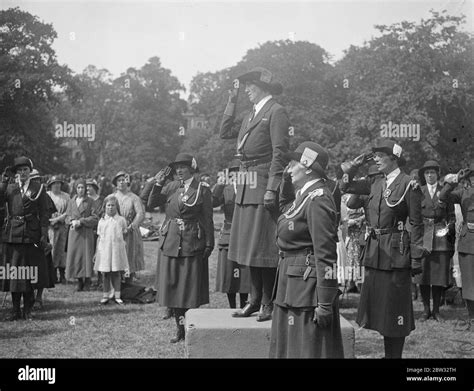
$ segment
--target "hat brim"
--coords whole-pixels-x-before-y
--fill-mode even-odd
[[[293,160],[299,162],[300,162],[302,155],[302,153],[297,153],[299,152],[291,151],[293,152],[288,152],[283,155],[283,159],[288,163]],[[314,161],[310,168],[310,169],[316,172],[322,177],[325,179],[328,179],[327,175],[325,171],[318,162]]]
[[[115,176],[112,180],[112,184],[115,186],[117,186],[117,182],[118,178],[122,176],[126,176],[128,174],[124,173],[122,173],[120,174]]]
[[[195,172],[199,172],[199,171],[198,167],[194,168],[192,166],[192,161],[188,160],[184,160],[186,161],[177,161],[169,163],[169,166],[174,170],[176,170],[175,166],[182,164],[180,165],[185,165],[192,169],[194,169]]]
[[[440,178],[440,167],[438,166],[425,166],[427,167],[423,167],[418,170],[418,179],[420,183],[422,186],[426,185],[425,172],[430,169],[437,171],[438,177],[438,181]]]
[[[406,160],[403,156],[399,157],[393,154],[393,150],[391,148],[385,147],[373,147],[372,150],[372,152],[383,152],[389,155],[393,155],[393,156],[397,157],[398,165],[400,167],[402,167],[406,165]]]
[[[246,73],[236,78],[242,83],[249,83],[254,84],[268,91],[273,95],[279,95],[283,92],[283,88],[282,84],[278,82],[270,83],[262,82],[260,79],[260,71],[251,71]]]
[[[99,189],[98,185],[94,183],[89,183],[91,182],[87,183],[86,181],[86,186],[91,186],[95,188],[97,192]]]
[[[51,185],[55,183],[59,183],[64,184],[65,182],[61,180],[57,179],[59,180],[49,181],[48,180],[46,187],[47,185],[47,188],[51,187]]]

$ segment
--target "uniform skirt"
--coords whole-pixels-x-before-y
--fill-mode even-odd
[[[197,308],[202,305],[209,303],[209,288],[208,261],[202,259],[202,254],[198,254],[190,257],[169,257],[165,255],[159,249],[159,260],[158,287],[158,300],[160,305],[172,308]]]
[[[357,323],[362,327],[377,331],[382,335],[386,337],[404,337],[409,335],[411,331],[415,329],[411,292],[411,271],[404,269],[390,271],[380,270],[365,267],[364,281],[362,286],[357,317]]]
[[[34,289],[44,288],[48,288],[50,284],[48,273],[47,262],[43,250],[31,244],[13,243],[3,243],[2,271],[4,275],[0,275],[0,290],[14,292],[28,292]]]
[[[427,285],[441,286],[445,287],[449,286],[450,274],[450,259],[453,252],[448,252],[434,251],[422,260],[422,271],[420,279],[418,284]]]
[[[278,263],[278,249],[276,243],[276,218],[262,205],[242,205],[236,204],[233,216],[229,248],[228,258],[242,265],[257,267],[271,267],[276,268]]]
[[[275,304],[272,316],[272,322],[269,357],[272,358],[344,358],[338,306],[338,299],[336,299],[333,308],[333,317],[332,322],[329,328],[321,328],[313,322],[314,310],[304,310],[300,308],[286,308]]]
[[[236,262],[232,261],[227,258],[228,248],[226,247],[219,247],[218,260],[216,278],[216,291],[224,293],[250,293],[250,270],[247,266],[240,265]]]
[[[461,275],[462,287],[462,295],[463,299],[468,300],[474,300],[474,254],[459,253],[459,262]]]

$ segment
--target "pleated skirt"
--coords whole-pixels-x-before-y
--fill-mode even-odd
[[[447,252],[435,251],[430,254],[422,260],[422,271],[419,283],[423,285],[430,285],[441,286],[445,287],[449,286],[450,274],[450,261],[452,252]]]

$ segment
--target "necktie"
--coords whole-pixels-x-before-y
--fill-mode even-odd
[[[253,120],[256,114],[256,109],[255,105],[254,105],[252,113],[250,117],[249,118],[249,123]]]

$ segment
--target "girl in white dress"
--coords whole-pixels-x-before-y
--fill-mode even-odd
[[[99,304],[106,304],[113,298],[117,304],[124,304],[120,297],[121,281],[121,271],[128,271],[129,267],[124,236],[128,233],[127,224],[125,218],[120,215],[119,203],[116,196],[110,195],[104,200],[105,212],[104,216],[99,220],[97,232],[98,238],[95,263],[94,270],[103,273],[103,297]]]

